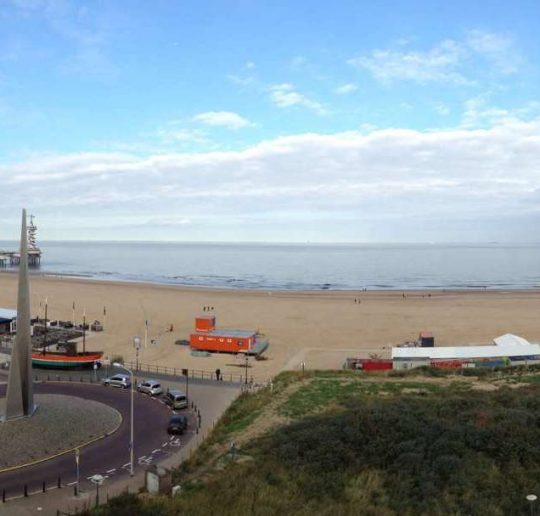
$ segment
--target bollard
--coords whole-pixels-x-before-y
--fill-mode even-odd
[[[24,487],[24,497],[28,497],[28,491],[27,484],[25,484]]]
[[[61,477],[58,477],[57,483],[57,487],[60,488],[62,487],[61,482]]]
[[[50,377],[51,376],[47,375],[47,381],[50,381]]]
[[[3,489],[2,494],[2,502],[5,503],[6,501],[6,493],[5,489]]]
[[[74,488],[74,496],[77,497],[78,495],[77,486],[75,483]]]
[[[46,483],[47,482],[43,481],[42,486],[42,492],[45,493],[46,491]]]

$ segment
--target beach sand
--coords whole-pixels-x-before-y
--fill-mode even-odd
[[[401,291],[347,292],[339,291],[295,292],[201,289],[162,285],[97,281],[72,278],[32,275],[31,280],[32,314],[37,315],[47,296],[49,319],[72,320],[72,302],[76,304],[76,320],[82,321],[82,311],[86,311],[87,321],[99,320],[105,323],[105,332],[91,333],[86,342],[87,350],[104,350],[107,357],[121,355],[126,361],[134,360],[133,335],[144,337],[145,319],[149,322],[149,341],[155,339],[159,344],[141,349],[139,362],[147,364],[212,371],[219,367],[223,373],[243,374],[244,360],[231,355],[215,354],[210,357],[192,357],[188,347],[173,344],[176,339],[187,339],[194,328],[194,318],[203,312],[203,306],[214,307],[218,328],[231,329],[260,330],[271,343],[265,354],[267,359],[260,361],[250,360],[249,374],[257,380],[267,379],[284,369],[300,369],[302,361],[308,369],[340,368],[347,357],[367,357],[372,352],[388,358],[390,346],[416,339],[420,330],[434,331],[436,345],[489,344],[494,337],[508,332],[519,335],[533,342],[540,342],[540,291],[451,291],[407,292],[404,298]],[[16,308],[16,274],[0,272],[0,308]],[[103,310],[105,306],[107,315],[104,321]],[[167,331],[172,323],[174,332]]]

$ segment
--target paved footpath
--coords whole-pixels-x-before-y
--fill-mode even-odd
[[[146,417],[137,418],[138,405],[135,406],[135,439],[136,465],[134,478],[129,476],[129,451],[128,447],[129,437],[119,429],[118,437],[112,436],[100,442],[102,447],[98,454],[91,444],[87,450],[81,451],[81,484],[82,492],[75,496],[73,486],[75,475],[75,461],[71,453],[63,459],[69,463],[72,474],[62,481],[62,488],[58,489],[54,483],[46,484],[47,492],[34,494],[26,498],[22,497],[2,503],[0,500],[0,515],[15,515],[44,514],[54,516],[58,510],[68,513],[95,503],[96,493],[95,488],[86,478],[98,473],[106,477],[104,484],[100,489],[100,502],[125,490],[136,493],[144,483],[144,471],[147,466],[158,463],[169,468],[178,466],[202,441],[222,414],[239,393],[240,389],[237,385],[231,385],[224,382],[194,382],[189,384],[189,396],[201,414],[201,429],[196,433],[196,413],[190,409],[183,412],[189,415],[192,429],[184,436],[170,438],[166,433],[166,423],[170,412],[158,401],[137,393],[140,406],[144,405],[148,411]],[[129,391],[124,391],[86,384],[86,386],[114,396],[118,399],[129,400]],[[152,437],[151,441],[146,443],[142,452],[140,444],[145,442],[144,434],[148,433],[149,425],[158,425],[157,441]],[[60,386],[69,386],[76,390],[80,384],[63,382],[42,384],[51,389]],[[183,384],[167,381],[163,381],[164,388],[179,388]],[[124,414],[123,426],[129,431],[129,423]],[[18,473],[24,479],[26,474],[26,468]],[[165,419],[160,415],[167,410]],[[115,438],[114,443],[108,440]],[[141,414],[146,413],[141,409]]]

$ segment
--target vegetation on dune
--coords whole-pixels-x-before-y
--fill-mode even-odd
[[[476,380],[461,381],[457,378],[395,378],[338,373],[313,373],[304,376],[288,373],[277,378],[273,390],[266,389],[254,394],[244,394],[234,403],[209,440],[175,475],[183,493],[175,499],[125,495],[97,511],[101,515],[228,515],[319,514],[324,515],[511,514],[529,514],[525,494],[540,493],[540,387],[536,371],[529,371],[523,386],[478,390],[471,387]],[[271,414],[284,418],[286,422],[243,441],[242,437]],[[243,442],[233,462],[226,444],[232,436]],[[499,383],[501,376],[496,372],[491,378]]]

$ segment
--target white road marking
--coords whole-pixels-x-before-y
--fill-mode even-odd
[[[112,468],[114,469],[107,470],[106,473],[111,474],[109,473],[114,473],[116,470],[116,468]]]
[[[76,484],[77,483],[75,480],[74,482],[68,483],[67,486],[72,486]]]
[[[152,451],[152,454],[154,454],[162,451],[159,449],[155,449]]]
[[[130,467],[131,463],[127,463],[123,465],[122,468],[123,469],[127,469],[125,468]]]

